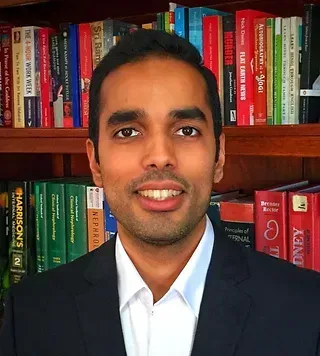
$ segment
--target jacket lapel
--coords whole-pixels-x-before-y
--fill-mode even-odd
[[[236,347],[241,335],[250,307],[250,300],[249,296],[242,292],[238,287],[241,282],[249,277],[249,273],[245,257],[243,251],[234,243],[224,237],[219,231],[215,229],[215,239],[211,262],[207,273],[206,284],[201,305],[197,329],[193,347],[192,356],[211,356],[216,355],[231,356],[235,354]]]
[[[83,334],[86,350],[88,355],[103,356],[107,355],[110,349],[113,356],[124,356],[126,355],[119,311],[119,304],[117,284],[117,277],[115,257],[115,238],[103,245],[98,249],[85,273],[85,277],[88,282],[88,288],[80,294],[75,297],[78,315]]]

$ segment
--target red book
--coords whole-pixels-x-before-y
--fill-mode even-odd
[[[302,181],[286,185],[278,186],[267,189],[259,190],[255,190],[255,222],[256,250],[281,259],[288,260],[288,247],[287,220],[288,216],[287,195],[289,191],[300,189],[308,184],[308,181]]]
[[[236,57],[237,79],[237,125],[241,126],[246,125],[254,125],[254,70],[253,66],[254,60],[254,19],[264,17],[273,17],[273,15],[263,12],[247,9],[249,10],[241,10],[236,12]]]
[[[50,59],[49,36],[55,31],[50,28],[39,28],[39,35],[40,61],[40,72],[41,94],[41,127],[46,128],[50,128],[54,127],[54,118],[51,85],[51,80]]]
[[[13,61],[12,56],[12,40],[11,33],[12,25],[6,24],[0,26],[1,42],[1,60],[0,58],[1,66],[1,97],[4,127],[13,127],[13,70],[12,65]]]
[[[81,127],[88,127],[89,113],[89,89],[92,73],[92,58],[91,35],[91,30],[90,23],[80,23],[79,26],[79,47],[80,67],[81,89]]]
[[[289,261],[299,267],[310,269],[320,272],[320,186],[315,186],[299,191],[289,193]]]
[[[223,113],[223,47],[223,36],[222,17],[217,15],[211,16],[205,16],[203,19],[203,39],[204,61],[204,65],[214,73],[217,80],[218,89],[221,103],[222,111]]]
[[[254,50],[255,54],[254,59],[254,125],[267,125],[267,94],[266,90],[267,78],[267,59],[266,61],[267,53],[266,18],[256,18],[254,21]]]

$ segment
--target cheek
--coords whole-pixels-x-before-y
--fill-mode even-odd
[[[105,185],[107,183],[109,189],[110,184],[112,189],[118,186],[122,186],[129,182],[132,178],[136,176],[137,172],[138,163],[139,157],[137,152],[135,152],[131,149],[126,149],[123,147],[113,147],[106,145],[101,144],[99,150],[100,164],[103,177]]]

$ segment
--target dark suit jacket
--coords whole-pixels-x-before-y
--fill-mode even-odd
[[[214,248],[206,282],[193,349],[192,356],[309,356],[320,355],[319,339],[320,323],[320,289],[319,274],[297,268],[290,264],[240,246],[233,242],[224,238],[216,232]],[[4,326],[0,338],[0,356],[125,356],[125,349],[118,307],[117,279],[114,248],[115,238],[94,251],[71,263],[27,279],[12,288],[7,301]]]

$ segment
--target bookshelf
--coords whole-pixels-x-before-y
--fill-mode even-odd
[[[36,4],[48,1],[49,0],[1,0],[0,3],[0,8],[12,7],[16,6],[25,5]]]
[[[319,157],[320,153],[320,125],[316,124],[308,124],[304,125],[261,126],[239,127],[225,127],[224,132],[226,136],[226,156],[262,156],[275,157],[279,156],[284,157]],[[87,137],[87,129],[34,129],[0,129],[0,154],[13,153],[35,153],[42,154],[46,153],[59,154],[85,154],[85,141]]]
[[[308,124],[310,125],[279,126],[224,127],[226,138],[226,161],[223,180],[215,187],[215,191],[241,189],[248,193],[271,185],[284,183],[292,180],[307,179],[320,182],[320,124]],[[0,128],[0,180],[27,180],[47,178],[91,175],[85,150],[85,143],[87,136],[87,129],[6,129]],[[0,21],[8,21],[18,26],[33,25],[58,27],[62,22],[90,22],[107,18],[120,19],[127,22],[141,24],[155,20],[157,12],[168,11],[168,0],[146,1],[148,0],[134,1],[127,0],[103,2],[83,0],[79,7],[79,0],[0,0]],[[277,14],[279,16],[302,16],[304,2],[320,3],[320,0],[184,0],[180,2],[187,7],[206,6],[229,12],[248,8]]]

